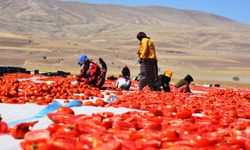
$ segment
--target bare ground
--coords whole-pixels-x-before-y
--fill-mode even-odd
[[[131,69],[132,76],[136,76],[139,71],[139,64],[137,64],[137,58],[136,54],[138,42],[135,39],[133,45],[130,39],[125,43],[126,40],[118,40],[115,42],[107,42],[108,40],[102,41],[98,39],[94,40],[91,38],[87,40],[89,42],[82,42],[78,40],[67,39],[59,40],[33,37],[17,36],[18,35],[0,33],[0,65],[9,66],[18,66],[25,67],[30,70],[38,69],[41,71],[55,71],[60,70],[72,72],[74,74],[79,74],[79,69],[77,62],[78,58],[83,54],[87,54],[91,58],[98,61],[98,57],[102,57],[106,62],[108,66],[108,75],[119,75],[122,68],[126,65]],[[174,73],[172,82],[174,82],[182,78],[187,74],[191,74],[195,80],[194,84],[218,83],[224,86],[249,88],[250,79],[249,74],[250,76],[250,60],[245,53],[239,54],[232,56],[224,54],[208,53],[204,50],[191,49],[185,48],[181,49],[180,47],[168,48],[164,46],[164,42],[158,45],[156,44],[161,42],[155,42],[158,52],[157,50],[159,73],[163,73],[167,69],[171,69]],[[240,81],[234,81],[233,77],[238,77]],[[124,42],[125,44],[119,45]]]

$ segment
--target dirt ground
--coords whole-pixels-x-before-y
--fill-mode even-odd
[[[106,48],[100,49],[92,43],[85,43],[75,42],[69,39],[59,40],[38,38],[36,37],[20,36],[12,34],[8,34],[0,33],[0,66],[17,66],[24,67],[31,71],[37,69],[44,72],[49,71],[55,71],[60,70],[70,72],[74,74],[79,74],[79,67],[77,64],[78,59],[82,54],[86,54],[94,60],[98,60],[98,57],[102,57],[106,61],[108,68],[108,72],[107,76],[112,75],[119,75],[123,67],[127,65],[130,68],[132,76],[136,76],[139,72],[139,65],[137,62],[137,58],[136,53],[138,46],[135,44],[121,50],[114,47],[109,49]],[[222,86],[250,88],[250,65],[250,60],[244,53],[242,56],[214,55],[209,55],[203,52],[196,52],[196,50],[189,50],[188,53],[185,49],[182,51],[177,51],[175,48],[173,52],[169,50],[165,51],[160,48],[157,53],[158,59],[159,74],[163,73],[167,68],[174,72],[172,80],[174,82],[184,77],[188,74],[192,75],[194,79],[194,84],[213,84],[217,83]]]

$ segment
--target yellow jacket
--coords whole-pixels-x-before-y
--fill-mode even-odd
[[[153,43],[150,39],[146,38],[143,38],[140,44],[140,47],[137,53],[140,60],[141,59],[153,59],[157,60],[156,54],[155,47]]]

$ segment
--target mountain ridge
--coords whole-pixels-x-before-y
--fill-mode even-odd
[[[130,25],[143,25],[154,26],[152,25],[163,26],[176,25],[204,27],[214,27],[234,29],[248,27],[239,23],[223,17],[197,11],[190,11],[166,7],[154,6],[147,6],[135,7],[116,5],[104,5],[85,3],[60,1],[54,0],[0,0],[1,11],[0,9],[1,16],[0,19],[6,22],[1,24],[0,29],[20,34],[32,34],[41,32],[41,34],[56,34],[59,32],[64,32],[65,29],[70,28],[74,29],[74,26],[79,26],[87,29],[86,31],[90,33],[92,30],[88,31],[88,24],[113,25],[123,24]],[[76,29],[75,34],[87,33]]]

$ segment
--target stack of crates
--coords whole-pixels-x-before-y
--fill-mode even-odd
[[[0,66],[0,76],[1,76],[7,73],[19,73],[17,72],[22,73],[30,74],[30,71],[28,71],[24,68],[18,67],[2,66]]]

